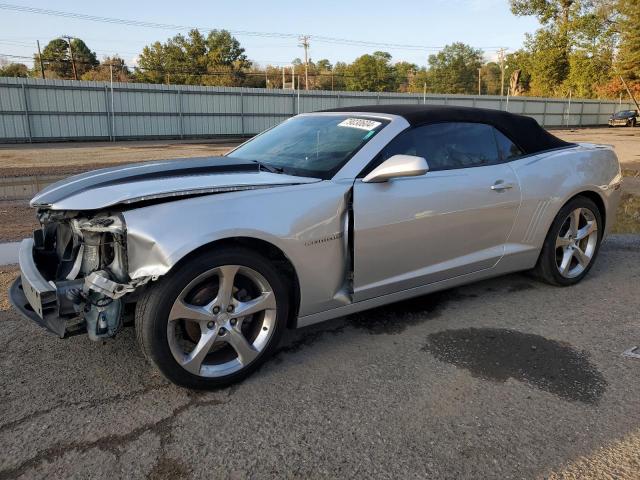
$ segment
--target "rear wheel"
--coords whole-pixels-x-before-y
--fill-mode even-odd
[[[288,312],[288,292],[274,266],[265,258],[245,248],[226,248],[213,252],[207,252],[192,258],[151,288],[139,302],[136,311],[136,327],[139,343],[147,358],[172,382],[189,388],[208,389],[225,386],[245,378],[267,359],[277,345],[285,326]]]
[[[602,218],[601,213],[593,201],[585,197],[577,197],[562,207],[555,219],[548,233],[535,269],[537,276],[546,282],[554,285],[567,286],[575,284],[584,278],[592,266],[599,249],[602,235]]]

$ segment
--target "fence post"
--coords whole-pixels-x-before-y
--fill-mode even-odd
[[[601,108],[602,102],[600,101],[598,101],[598,107],[597,112],[596,125],[598,125],[600,124],[600,120]]]
[[[240,102],[241,128],[241,133],[243,137],[245,135],[245,131],[244,110],[244,93],[242,89],[240,92]]]
[[[545,127],[546,125],[546,120],[547,106],[548,102],[545,98],[543,110],[543,114],[542,127]]]
[[[178,88],[177,92],[177,96],[179,121],[179,133],[180,139],[184,138],[183,116],[182,113],[183,113],[182,100],[182,90]]]
[[[104,89],[104,93],[105,109],[107,124],[107,129],[108,133],[109,141],[114,141],[112,129],[112,125],[109,104],[108,86],[105,83]]]
[[[579,120],[579,127],[582,127],[583,123],[583,118],[585,101],[584,100],[581,102],[581,106]]]
[[[292,89],[292,106],[291,104],[292,111],[291,115],[292,117],[296,115],[296,93],[295,89]]]
[[[28,97],[26,92],[26,88],[24,83],[21,84],[22,89],[24,106],[24,113],[26,132],[30,143],[32,143],[32,138],[30,120],[28,102]]]
[[[340,107],[341,105],[341,97],[340,92],[337,92],[337,107]]]

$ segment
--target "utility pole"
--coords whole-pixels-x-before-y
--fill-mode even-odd
[[[44,63],[43,62],[42,55],[40,47],[39,40],[37,40],[37,47],[39,60],[42,78],[43,79],[45,79]]]
[[[480,97],[481,93],[481,68],[478,68],[478,94]]]
[[[621,74],[620,77],[620,78],[628,94],[635,104],[638,111],[639,113],[640,111],[640,106],[632,93],[629,88]]]
[[[299,37],[300,44],[298,45],[304,48],[305,75],[305,90],[308,90],[308,50],[310,45],[309,42],[310,36],[306,35],[303,35]]]
[[[70,57],[72,63],[72,67],[75,81],[76,80],[78,80],[78,76],[74,57],[72,49],[72,47],[71,40],[75,37],[67,36],[69,35],[61,37],[67,39],[69,49]]]
[[[501,47],[498,51],[498,56],[500,64],[501,72],[501,96],[504,96],[504,92],[505,72],[505,64],[504,66],[506,49]]]
[[[114,99],[113,76],[113,58],[111,58],[109,63],[110,71],[110,82],[111,104],[111,109],[112,129],[113,141],[115,141],[115,120]]]

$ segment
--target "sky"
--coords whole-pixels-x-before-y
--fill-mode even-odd
[[[9,4],[97,16],[193,27],[206,31],[213,29],[310,35],[310,59],[328,58],[332,63],[339,61],[351,62],[356,56],[383,49],[393,55],[393,61],[408,61],[424,67],[428,56],[447,44],[460,40],[484,51],[487,59],[495,60],[497,47],[506,47],[512,52],[521,46],[526,32],[532,32],[539,26],[534,17],[516,17],[510,13],[508,0],[402,0],[395,1],[359,0],[311,0],[232,1],[216,0],[180,1],[114,0],[103,2],[64,0],[49,1],[41,0],[8,0]],[[117,53],[129,65],[135,65],[137,56],[144,46],[158,40],[163,41],[180,32],[175,29],[128,26],[0,9],[0,54],[32,57],[37,39],[42,46],[62,34],[82,38],[100,59]],[[285,65],[295,58],[303,58],[303,51],[295,38],[276,38],[233,33],[245,49],[248,58],[260,65]],[[337,44],[317,39],[313,36],[321,36],[390,44],[415,45],[421,48],[363,46]],[[32,65],[28,59],[8,59]]]

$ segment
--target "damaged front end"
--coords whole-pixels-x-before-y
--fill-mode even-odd
[[[126,227],[121,214],[99,213],[89,215],[85,212],[60,211],[40,209],[37,216],[43,228],[34,232],[33,238],[22,240],[19,256],[21,275],[10,289],[10,298],[15,307],[26,316],[61,337],[86,332],[93,341],[115,336],[122,327],[126,304],[134,299],[133,292],[149,281],[150,277],[139,278],[132,281],[128,276],[126,241]]]

